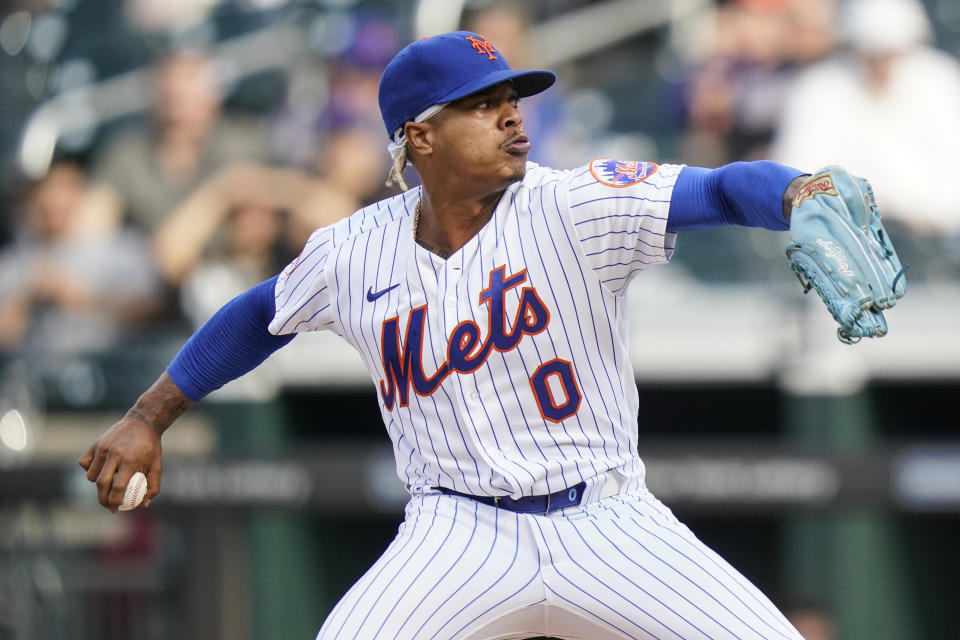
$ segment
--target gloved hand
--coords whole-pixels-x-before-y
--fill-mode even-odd
[[[887,333],[887,325],[882,311],[893,307],[906,291],[905,271],[883,226],[871,187],[866,180],[852,175],[839,166],[829,165],[817,171],[801,186],[794,199],[791,216],[790,243],[785,252],[805,292],[815,289],[838,324],[838,339],[847,344],[854,344],[864,337],[881,337]]]

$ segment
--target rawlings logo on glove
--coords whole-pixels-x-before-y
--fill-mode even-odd
[[[829,174],[818,175],[806,181],[798,191],[793,201],[793,207],[799,206],[803,202],[821,193],[836,196],[838,193]]]
[[[882,311],[893,307],[906,291],[905,271],[883,226],[869,182],[832,165],[819,170],[801,186],[793,201],[789,244],[785,252],[806,294],[813,287],[839,325],[838,338],[846,344],[854,344],[864,337],[879,337],[887,334],[887,325]]]
[[[818,238],[816,241],[823,249],[826,256],[835,260],[837,263],[841,274],[849,276],[856,274],[849,269],[849,263],[842,248],[838,247],[831,241],[826,241]]]

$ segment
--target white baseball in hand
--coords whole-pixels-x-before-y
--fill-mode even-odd
[[[117,510],[124,511],[134,509],[140,505],[147,492],[148,487],[146,477],[144,473],[137,471],[131,477],[127,485],[122,502]]]

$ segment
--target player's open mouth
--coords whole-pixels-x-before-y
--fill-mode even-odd
[[[531,147],[530,142],[526,135],[521,134],[511,138],[501,146],[509,153],[519,155],[528,153]]]

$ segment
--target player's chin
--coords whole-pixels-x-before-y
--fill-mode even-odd
[[[521,154],[509,154],[509,159],[505,166],[504,171],[512,181],[520,180],[525,176],[527,168],[527,153]]]

